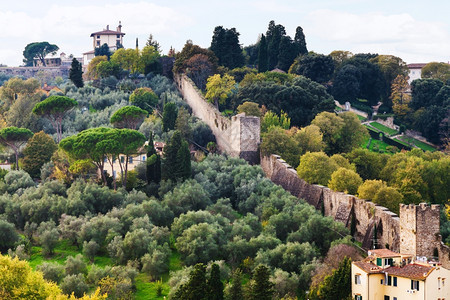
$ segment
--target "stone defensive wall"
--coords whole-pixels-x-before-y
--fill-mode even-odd
[[[260,118],[252,116],[247,116],[243,113],[234,116],[230,119],[225,117],[211,104],[207,102],[193,82],[185,74],[178,74],[174,76],[177,87],[185,100],[191,108],[194,115],[207,124],[211,129],[216,139],[217,144],[220,151],[225,152],[233,156],[242,158],[254,164],[259,162],[260,123]]]
[[[298,176],[296,170],[277,155],[261,157],[261,165],[267,177],[295,196],[305,200],[317,209],[322,211],[325,216],[330,216],[344,224],[348,228],[352,230],[353,235],[357,241],[361,242],[364,249],[369,249],[373,247],[374,238],[378,248],[388,248],[393,251],[417,255],[431,257],[438,252],[439,258],[443,266],[450,269],[450,248],[442,243],[439,233],[439,205],[430,206],[424,203],[417,205],[401,205],[400,212],[400,217],[386,208],[367,200],[361,199],[356,196],[334,191],[324,186],[309,184]]]
[[[55,77],[59,76],[64,77],[69,77],[69,67],[0,67],[0,73],[2,73],[13,76],[21,76],[25,78],[37,77],[38,72],[43,72],[51,77]]]

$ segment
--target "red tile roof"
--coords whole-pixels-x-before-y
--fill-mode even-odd
[[[117,31],[109,30],[102,30],[104,31],[95,32],[90,35],[91,37],[95,35],[115,35],[119,34],[121,35],[125,35],[125,33]]]
[[[355,261],[357,262],[353,262],[353,264],[368,273],[374,274],[375,273],[381,273],[382,270],[384,270],[380,267],[370,262],[366,261]]]
[[[402,255],[400,254],[387,249],[374,249],[368,251],[369,255],[373,255],[377,257],[399,257]]]
[[[411,63],[413,64],[409,64],[406,66],[410,69],[421,69],[427,64],[425,63]]]
[[[434,268],[435,267],[416,264],[409,264],[402,267],[390,267],[385,269],[385,273],[386,272],[390,275],[398,276],[408,278],[415,280],[425,280]]]

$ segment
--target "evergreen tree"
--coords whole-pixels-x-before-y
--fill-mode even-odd
[[[161,157],[156,151],[154,147],[153,136],[153,132],[150,132],[150,136],[148,144],[147,153],[146,172],[147,170],[147,181],[149,185],[151,182],[158,183],[159,183],[161,179]]]
[[[213,264],[211,268],[210,275],[210,277],[208,281],[209,293],[210,293],[208,299],[213,300],[222,300],[224,299],[223,292],[223,284],[220,277],[220,269],[218,265],[217,264]]]
[[[208,299],[208,286],[206,282],[206,266],[201,263],[195,265],[193,270],[190,275],[190,279],[189,280],[184,287],[184,291],[181,299],[186,300],[199,300]]]
[[[243,66],[245,62],[245,58],[243,54],[242,49],[239,43],[239,34],[235,28],[225,29],[221,26],[217,26],[214,30],[210,49],[214,52],[217,57],[219,61],[219,64],[232,69]]]
[[[164,149],[164,158],[163,179],[167,180],[170,179],[175,181],[178,179],[185,179],[189,178],[191,174],[191,170],[190,153],[187,142],[183,140],[180,131],[175,131],[172,137],[167,144]]]
[[[273,284],[270,280],[270,271],[265,265],[259,265],[254,271],[253,278],[251,283],[250,296],[252,300],[271,300],[274,292],[273,288]],[[329,298],[332,299],[334,298]]]
[[[75,58],[73,58],[70,71],[69,72],[69,78],[74,84],[77,88],[80,88],[84,86],[84,84],[82,76],[83,72],[82,71],[82,66],[80,62]]]
[[[262,33],[261,39],[259,44],[258,57],[258,72],[266,72],[268,69],[268,60],[267,45],[265,36]]]
[[[270,21],[266,35],[267,46],[268,64],[268,69],[271,70],[277,66],[278,62],[278,58],[280,50],[280,46],[281,38],[286,35],[286,32],[284,26],[279,24],[277,26],[274,21]]]
[[[298,54],[296,45],[293,43],[292,39],[288,36],[283,36],[281,39],[280,44],[280,48],[278,58],[278,62],[277,67],[282,70],[286,72],[288,71],[290,66],[291,66]]]
[[[243,299],[242,284],[241,285],[242,277],[242,273],[240,269],[236,269],[233,273],[232,277],[232,281],[230,291],[230,300],[239,300]]]
[[[108,61],[109,60],[112,54],[107,43],[104,43],[102,46],[95,48],[94,53],[95,56],[107,56]]]
[[[341,300],[350,298],[351,292],[351,258],[346,257],[339,263],[339,267],[333,271],[331,275],[326,276],[323,281],[318,287],[319,288],[311,290],[311,297],[318,299],[337,299]]]
[[[180,178],[184,180],[189,178],[191,175],[191,169],[190,152],[188,144],[189,143],[184,140],[183,140],[179,149],[177,153],[177,171],[175,174],[176,178]]]
[[[163,112],[163,116],[162,120],[163,126],[163,131],[168,132],[166,131],[173,130],[175,127],[176,121],[178,113],[177,108],[175,104],[171,102],[164,104]]]
[[[296,33],[294,38],[294,42],[297,48],[297,55],[304,55],[308,53],[307,47],[306,46],[305,35],[304,35],[302,27],[298,26],[296,29]]]

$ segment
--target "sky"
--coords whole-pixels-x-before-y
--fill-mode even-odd
[[[45,41],[59,46],[60,51],[80,57],[82,53],[92,50],[92,39],[89,34],[104,29],[109,24],[111,29],[115,29],[121,20],[125,48],[135,47],[137,37],[142,48],[150,33],[161,45],[165,55],[172,45],[179,52],[188,39],[205,48],[210,46],[213,31],[216,26],[235,28],[240,34],[240,43],[245,46],[255,43],[261,33],[265,33],[269,22],[273,20],[278,24],[285,26],[288,35],[294,37],[296,26],[301,26],[305,34],[308,50],[328,55],[332,50],[346,50],[355,53],[378,53],[398,56],[408,63],[424,63],[433,61],[450,62],[450,1],[446,0],[308,0],[227,0],[223,1],[209,0],[157,0],[153,1],[141,0],[38,0],[0,0],[0,64],[15,66],[22,64],[22,53],[27,43]]]

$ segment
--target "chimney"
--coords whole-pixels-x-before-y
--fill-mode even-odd
[[[121,32],[122,24],[121,26],[121,21],[119,21],[119,26],[117,27],[117,31],[120,32]]]
[[[109,30],[109,26],[108,24],[106,29]]]

